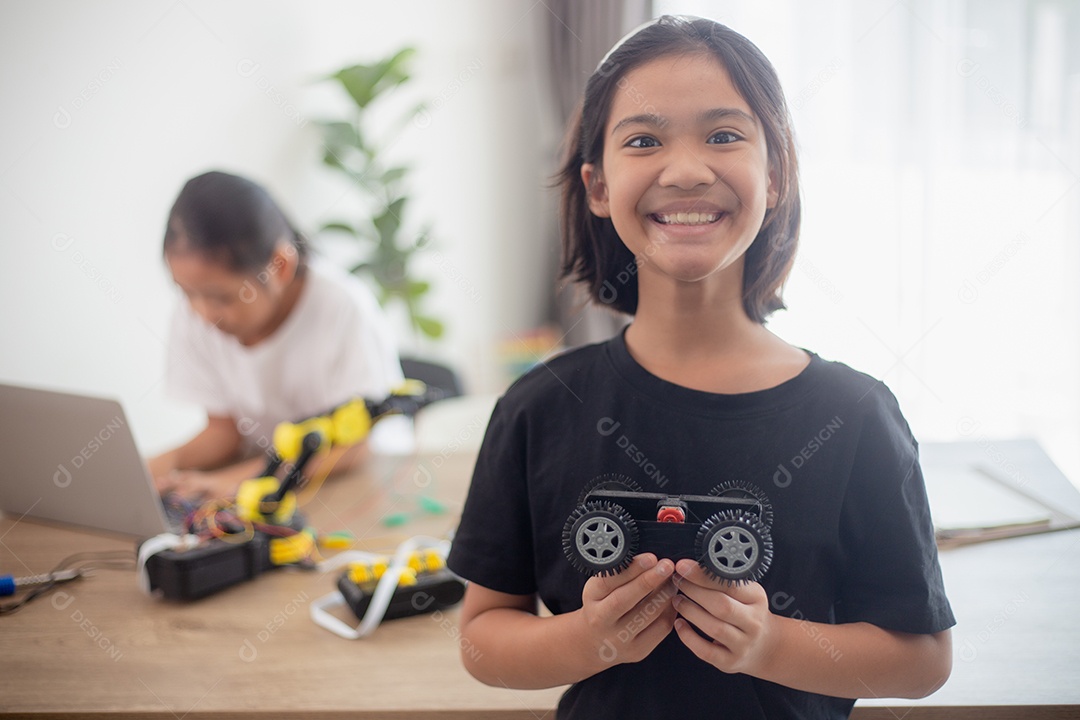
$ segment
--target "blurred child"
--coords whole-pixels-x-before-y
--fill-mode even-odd
[[[164,238],[164,258],[172,277],[187,299],[175,311],[169,338],[166,378],[167,390],[175,397],[202,405],[208,416],[206,427],[190,441],[149,460],[159,490],[193,498],[232,496],[241,481],[257,476],[265,464],[275,425],[283,421],[297,421],[323,412],[353,397],[381,398],[402,381],[401,367],[388,327],[376,300],[358,279],[311,256],[305,242],[264,188],[247,179],[220,172],[209,172],[188,180],[171,209]],[[362,445],[334,450],[320,460],[336,470],[352,467],[364,455]]]

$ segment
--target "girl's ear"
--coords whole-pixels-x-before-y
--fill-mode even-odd
[[[586,195],[590,210],[595,216],[608,218],[611,216],[607,189],[603,179],[601,170],[591,163],[584,163],[581,168],[581,177],[586,189]]]
[[[779,185],[778,174],[775,168],[771,167],[768,174],[769,179],[769,183],[767,191],[767,198],[766,209],[772,209],[777,205],[779,198]]]
[[[278,243],[273,252],[268,267],[269,276],[278,280],[284,285],[288,285],[295,278],[299,264],[299,254],[295,246],[291,243],[284,241]]]

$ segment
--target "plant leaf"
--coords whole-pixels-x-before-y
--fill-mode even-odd
[[[372,220],[379,234],[379,245],[383,248],[396,248],[396,236],[401,224],[401,219],[407,198],[401,197],[391,202],[383,211]]]
[[[359,236],[356,228],[344,222],[339,221],[335,222],[329,222],[321,226],[320,232],[332,231],[342,232],[354,236]]]
[[[432,238],[430,225],[425,225],[417,234],[412,244],[412,249],[414,252],[431,247]]]
[[[349,178],[366,211],[365,220],[353,224],[339,219],[325,223],[320,230],[352,235],[361,249],[364,260],[354,265],[349,272],[363,277],[372,285],[381,306],[400,301],[417,332],[436,339],[445,333],[443,322],[419,311],[420,299],[431,291],[431,283],[411,277],[410,264],[416,252],[431,246],[430,227],[425,226],[413,237],[401,238],[403,219],[409,199],[402,192],[403,180],[408,176],[409,168],[403,165],[386,167],[383,150],[388,144],[373,142],[364,124],[365,110],[382,95],[410,79],[410,62],[416,52],[412,47],[406,47],[378,61],[344,68],[323,80],[339,82],[356,106],[351,122],[337,121],[319,121],[324,147],[323,162]],[[393,136],[406,130],[410,122],[424,129],[430,124],[430,111],[426,103],[418,103],[406,113],[401,121],[391,126]]]
[[[442,322],[436,319],[424,315],[414,314],[412,318],[419,330],[433,339],[439,339],[444,333],[445,328]]]
[[[401,84],[410,79],[409,64],[416,53],[416,49],[412,47],[404,47],[382,63],[385,68],[382,85],[380,92]]]
[[[360,149],[363,145],[362,140],[357,128],[353,123],[339,121],[319,122],[325,144],[335,148],[350,147]]]
[[[408,171],[407,167],[400,166],[398,167],[394,167],[387,170],[382,174],[381,181],[385,184],[389,184],[398,181],[406,175]]]
[[[419,298],[430,291],[431,286],[430,282],[424,281],[409,280],[406,285],[405,292],[409,298],[414,300]]]
[[[331,167],[347,171],[345,167],[342,163],[338,155],[329,151],[329,149],[325,149],[323,157],[323,163]]]
[[[359,108],[365,108],[386,90],[401,84],[408,80],[410,76],[407,69],[408,61],[415,52],[414,48],[406,47],[386,59],[370,64],[359,64],[341,69],[331,77],[339,81]]]
[[[354,65],[340,70],[331,77],[339,81],[358,107],[364,108],[376,97],[375,87],[378,79],[376,67],[367,65]]]

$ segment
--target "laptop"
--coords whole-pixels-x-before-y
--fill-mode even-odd
[[[122,406],[116,400],[0,384],[0,510],[5,518],[20,520],[26,518],[143,538],[174,530],[176,526],[170,523],[146,465],[138,451]]]

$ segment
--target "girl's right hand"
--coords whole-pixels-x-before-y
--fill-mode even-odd
[[[588,633],[601,661],[608,665],[636,662],[646,657],[672,631],[676,615],[672,602],[678,591],[671,581],[675,564],[669,559],[658,560],[651,552],[636,557],[624,571],[614,576],[594,576],[586,582],[582,596],[583,604],[582,611]]]

